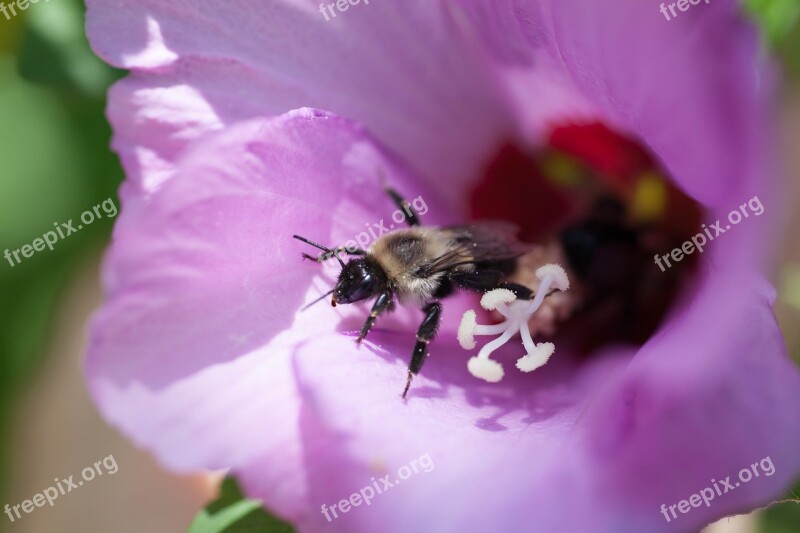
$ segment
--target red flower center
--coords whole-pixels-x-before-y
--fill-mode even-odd
[[[559,336],[585,354],[605,342],[624,341],[640,344],[652,335],[677,295],[681,280],[692,270],[696,255],[664,272],[654,262],[654,255],[673,249],[697,232],[702,216],[701,207],[672,183],[655,158],[640,142],[618,133],[599,123],[558,127],[551,132],[546,146],[536,150],[526,151],[513,144],[503,146],[487,167],[483,178],[472,192],[470,202],[472,219],[505,219],[519,226],[521,240],[557,249],[580,284],[581,300],[575,312],[558,326]]]

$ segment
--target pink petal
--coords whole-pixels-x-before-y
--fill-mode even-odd
[[[559,87],[566,84],[571,94],[563,99],[580,107],[571,113],[573,122],[592,116],[642,139],[660,157],[680,187],[705,204],[730,210],[732,202],[745,200],[757,192],[767,199],[775,190],[762,180],[768,173],[768,103],[773,95],[771,73],[759,54],[756,30],[739,15],[738,1],[722,0],[697,5],[668,22],[660,12],[658,4],[647,2],[598,0],[464,0],[459,3],[479,33],[507,90],[515,99],[515,115],[529,118],[525,130],[540,133],[548,123],[566,119],[556,98],[540,90],[542,73],[551,72]]]
[[[256,120],[234,126],[198,146],[181,162],[178,174],[135,207],[122,210],[104,272],[108,301],[93,321],[86,373],[93,397],[107,419],[173,469],[184,471],[235,467],[250,463],[264,455],[279,456],[287,474],[277,469],[265,475],[275,481],[271,501],[289,514],[301,505],[306,481],[302,475],[302,449],[297,424],[299,401],[288,358],[297,343],[334,329],[339,319],[362,314],[353,306],[333,311],[324,302],[295,318],[298,307],[327,290],[332,280],[318,264],[302,264],[300,252],[317,252],[290,237],[296,232],[328,244],[343,243],[396,209],[378,184],[379,169],[401,191],[433,198],[352,123],[314,110],[301,110],[273,120]]]
[[[223,4],[190,2],[166,3],[156,0],[135,0],[123,3],[104,0],[88,1],[88,31],[94,50],[110,64],[134,70],[131,76],[117,85],[111,95],[109,114],[116,133],[114,144],[137,188],[147,193],[171,175],[175,162],[189,142],[235,121],[262,115],[275,115],[304,105],[328,110],[360,121],[444,192],[448,180],[472,176],[498,144],[513,133],[513,123],[481,63],[474,58],[448,10],[441,3],[422,0],[406,3],[375,2],[354,7],[343,17],[326,22],[317,2],[280,0],[263,3],[237,0]]]
[[[467,353],[457,347],[450,334],[442,334],[431,348],[431,355],[406,404],[399,397],[414,336],[395,334],[374,335],[373,358],[347,356],[349,339],[333,335],[308,342],[297,353],[296,371],[304,397],[300,417],[311,483],[310,510],[302,523],[303,531],[595,531],[600,532],[694,530],[719,517],[762,505],[781,494],[800,467],[793,443],[800,437],[800,409],[795,400],[800,378],[786,355],[768,300],[756,292],[743,291],[731,296],[721,279],[709,282],[641,351],[612,350],[576,369],[558,350],[549,365],[529,376],[513,372],[513,361],[522,349],[516,346],[506,350],[507,377],[498,385],[482,385],[466,373]],[[768,456],[774,461],[775,475],[757,477],[733,491],[668,523],[660,512],[660,504],[675,504],[729,474],[734,480],[740,470]],[[398,469],[428,454],[436,466],[431,472],[418,472],[372,501],[327,522],[320,506],[332,506],[387,474],[397,481]]]

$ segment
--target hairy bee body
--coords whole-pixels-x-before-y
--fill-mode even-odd
[[[401,304],[421,307],[452,292],[452,288],[445,271],[428,272],[425,267],[458,246],[458,234],[446,229],[416,227],[398,230],[377,239],[367,251],[367,256],[374,259],[381,267],[398,299]],[[468,262],[452,266],[451,271],[469,272],[475,269],[474,263]]]

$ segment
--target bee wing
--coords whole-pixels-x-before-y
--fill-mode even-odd
[[[447,271],[455,267],[483,262],[498,261],[513,259],[529,251],[530,247],[518,241],[516,237],[518,229],[514,224],[496,221],[482,221],[479,222],[441,228],[442,232],[448,235],[451,240],[451,245],[446,253],[428,262],[420,267],[420,271],[427,275]]]

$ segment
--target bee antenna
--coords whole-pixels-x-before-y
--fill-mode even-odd
[[[299,310],[302,312],[306,310],[315,304],[323,300],[333,293],[334,291],[332,288],[331,290],[321,296],[305,306]]]
[[[336,251],[331,251],[332,255],[337,259],[343,270],[345,268],[345,264]]]
[[[385,173],[380,167],[379,169],[377,169],[378,178],[381,184],[381,185],[384,189],[388,189],[389,188],[389,184]]]
[[[293,235],[293,239],[294,238],[312,246],[326,252],[332,252],[332,250],[331,249],[319,244],[312,241],[304,237],[297,235]]]
[[[337,260],[343,269],[345,268],[345,264],[339,256],[336,251],[324,246],[314,242],[304,237],[297,235],[293,235],[293,238],[310,245],[325,252],[333,255]]]

